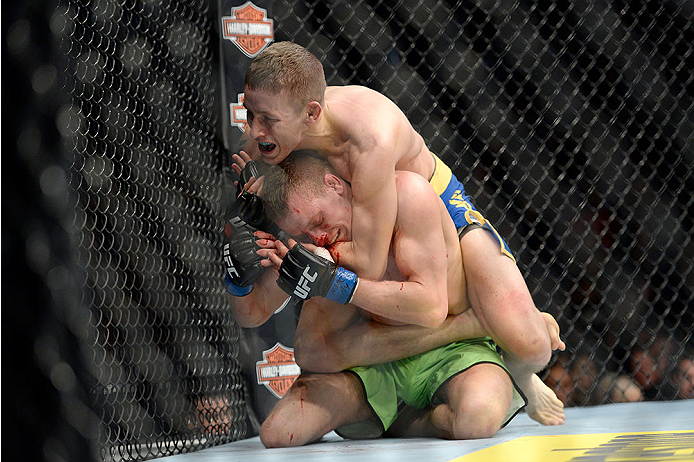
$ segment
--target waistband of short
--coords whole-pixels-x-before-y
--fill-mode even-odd
[[[429,181],[436,193],[439,197],[447,189],[452,177],[452,171],[440,158],[433,153],[431,153],[435,161],[435,166],[433,174]]]

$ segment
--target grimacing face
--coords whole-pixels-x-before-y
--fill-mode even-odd
[[[278,221],[278,225],[288,233],[300,240],[307,239],[319,247],[329,247],[337,242],[351,241],[351,221],[352,213],[350,201],[342,194],[332,186],[326,186],[325,193],[309,198],[295,192],[291,194],[287,202],[288,208],[287,216]]]
[[[246,86],[244,98],[244,106],[247,110],[247,120],[250,128],[249,136],[258,143],[258,149],[265,163],[270,164],[277,164],[283,160],[294,150],[299,146],[305,126],[304,121],[305,111],[298,109],[296,104],[284,90],[275,95],[271,92],[261,90],[255,91]]]

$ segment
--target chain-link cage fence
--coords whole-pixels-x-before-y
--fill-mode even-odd
[[[225,180],[217,115],[215,38],[219,24],[213,1],[63,0],[59,5],[29,1],[3,22],[3,54],[17,70],[12,77],[23,91],[2,96],[16,112],[3,111],[3,129],[11,124],[17,161],[3,171],[3,188],[12,187],[11,205],[3,194],[3,303],[11,302],[13,332],[8,339],[27,349],[9,362],[13,370],[35,363],[17,377],[44,388],[3,387],[3,396],[14,395],[10,410],[21,417],[17,435],[38,440],[37,455],[48,460],[70,459],[139,460],[193,450],[249,436],[243,382],[237,357],[239,330],[225,304],[220,248]],[[598,404],[631,399],[672,399],[691,396],[691,381],[682,371],[692,354],[693,299],[694,132],[694,5],[685,1],[573,2],[401,0],[299,1],[272,1],[275,40],[292,40],[308,48],[323,61],[329,85],[362,84],[386,94],[400,106],[432,150],[451,166],[477,205],[510,243],[538,307],[556,316],[568,347],[541,375],[568,405]],[[6,263],[27,260],[8,274]]]
[[[694,111],[694,23],[694,4],[681,1],[436,1],[365,0],[357,3],[340,1],[273,2],[277,40],[296,41],[311,50],[324,64],[329,85],[362,84],[384,93],[398,104],[431,148],[449,164],[475,202],[511,245],[537,306],[558,318],[568,348],[543,375],[568,405],[601,404],[625,399],[623,390],[641,391],[647,399],[675,399],[692,351],[694,264],[692,225],[694,221]]]
[[[226,303],[220,251],[223,221],[222,203],[221,144],[216,137],[216,70],[209,3],[205,1],[173,2],[147,1],[62,1],[51,4],[35,2],[18,11],[7,40],[17,61],[30,64],[27,95],[52,101],[42,125],[34,120],[40,115],[21,107],[33,100],[15,102],[28,121],[19,129],[18,145],[23,162],[35,168],[34,182],[56,203],[43,204],[45,216],[61,226],[41,224],[25,242],[31,267],[46,281],[51,298],[59,297],[62,279],[75,282],[74,298],[48,307],[45,319],[35,321],[37,325],[49,324],[30,346],[42,371],[60,393],[77,369],[65,360],[81,352],[84,366],[78,376],[84,392],[79,402],[100,425],[87,425],[86,445],[101,460],[143,460],[236,440],[247,436],[247,413],[237,354],[239,332]],[[67,263],[50,272],[54,262],[46,254],[48,247],[60,247]],[[77,412],[73,406],[63,405],[63,421]],[[52,168],[46,153],[52,149],[57,160]],[[31,417],[44,427],[40,408]],[[54,331],[74,334],[63,342]],[[88,460],[82,457],[66,457],[61,460]],[[63,239],[52,228],[65,231]]]
[[[245,437],[246,413],[237,355],[239,333],[227,304],[221,277],[220,241],[223,224],[220,144],[216,138],[215,78],[208,2],[65,1],[61,13],[72,104],[68,111],[68,142],[74,151],[71,184],[76,196],[79,262],[86,275],[83,303],[90,308],[94,348],[93,361],[98,382],[93,390],[94,404],[103,422],[102,446],[105,459],[128,460],[184,452]]]
[[[70,153],[63,148],[56,118],[68,100],[61,88],[60,70],[65,64],[58,50],[60,39],[50,26],[57,3],[18,2],[3,6],[2,25],[3,30],[2,51],[3,78],[2,156],[2,369],[3,460],[98,461],[98,436],[99,420],[91,405],[90,392],[95,382],[90,363],[89,314],[80,304],[81,291],[80,270],[74,258],[75,244],[71,230],[74,212],[69,200]]]

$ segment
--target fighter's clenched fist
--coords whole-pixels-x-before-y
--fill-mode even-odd
[[[338,266],[334,263],[310,252],[301,244],[295,244],[286,255],[279,269],[279,277],[277,281],[278,286],[288,294],[305,300],[315,296],[324,297],[342,304],[349,303],[358,285],[358,279],[355,273]]]
[[[233,217],[225,226],[225,240],[223,250],[223,257],[226,269],[226,287],[230,294],[237,296],[243,296],[249,294],[253,289],[253,284],[265,268],[261,266],[262,257],[256,253],[260,247],[256,244],[255,229],[246,223],[239,217]]]

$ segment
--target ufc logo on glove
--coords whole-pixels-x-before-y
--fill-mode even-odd
[[[230,277],[234,277],[239,278],[240,276],[238,272],[234,266],[233,261],[231,258],[230,249],[230,244],[225,244],[223,250],[223,256],[227,269],[227,271]]]
[[[317,271],[312,275],[309,273],[310,265],[307,265],[304,270],[300,279],[296,287],[295,286],[294,294],[298,297],[302,299],[306,299],[310,290],[309,283],[313,283],[316,279],[318,275]]]
[[[280,267],[277,282],[280,288],[290,295],[305,300],[314,296],[320,296],[342,304],[350,303],[357,288],[359,279],[356,274],[342,267],[338,267],[334,262],[314,254],[297,242],[286,255]]]

